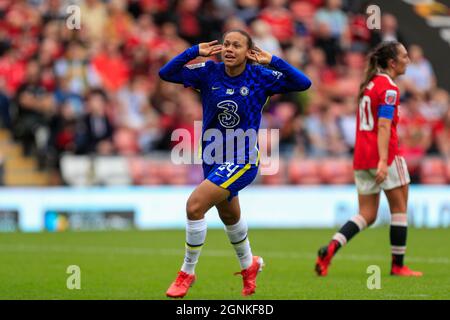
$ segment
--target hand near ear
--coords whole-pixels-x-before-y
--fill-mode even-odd
[[[270,63],[272,59],[272,54],[255,46],[254,48],[250,50],[251,51],[247,53],[247,58],[260,64],[265,65]]]
[[[220,53],[222,50],[222,45],[220,44],[218,44],[218,40],[215,40],[210,42],[204,43],[200,43],[199,46],[199,55],[205,57],[211,56]]]

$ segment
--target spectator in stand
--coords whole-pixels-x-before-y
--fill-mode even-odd
[[[237,0],[235,14],[238,18],[245,22],[247,25],[252,23],[255,19],[256,20],[260,13],[261,0]]]
[[[296,140],[295,122],[298,111],[296,105],[290,102],[281,102],[274,106],[272,121],[271,127],[279,130],[279,149],[281,156],[287,158],[291,157],[294,151]]]
[[[400,149],[408,165],[411,177],[412,180],[417,181],[418,167],[422,158],[426,155],[428,150],[431,146],[432,142],[432,124],[425,118],[421,112],[425,102],[421,96],[417,95],[411,97],[407,102],[403,104],[401,109],[402,115],[400,119],[398,130],[399,141]]]
[[[81,96],[85,94],[90,87],[94,87],[100,84],[100,78],[92,66],[90,66],[86,50],[83,43],[77,40],[74,40],[68,44],[65,55],[56,61],[54,69],[57,77],[61,79],[64,78],[64,82],[67,82],[67,88],[68,92]]]
[[[204,29],[202,25],[202,18],[200,15],[201,4],[201,0],[187,0],[183,1],[179,1],[177,4],[176,9],[174,13],[173,20],[178,27],[178,33],[180,36],[191,44],[199,42],[203,37]]]
[[[93,89],[88,94],[86,99],[87,109],[87,113],[80,121],[77,128],[77,152],[83,154],[88,154],[95,153],[103,155],[113,154],[114,150],[112,140],[114,129],[112,124],[107,115],[108,100],[105,93],[99,89]]]
[[[430,92],[436,85],[436,80],[432,66],[430,62],[424,57],[422,48],[417,45],[411,45],[408,50],[411,62],[408,67],[404,76],[405,85],[407,90],[413,94],[418,94],[423,95]]]
[[[120,46],[119,42],[109,41],[104,43],[103,50],[96,54],[92,59],[92,67],[99,76],[101,80],[102,87],[109,91],[116,92],[122,88],[126,84],[129,79],[129,68],[127,63],[120,50]]]
[[[41,68],[36,60],[31,60],[27,66],[25,82],[19,88],[14,99],[17,106],[17,122],[14,128],[15,135],[22,143],[24,147],[24,151],[26,155],[36,154],[41,159],[45,156],[49,135],[49,123],[50,117],[55,113],[55,102],[52,93],[47,90],[41,83]]]
[[[9,48],[0,59],[0,77],[5,83],[4,91],[6,95],[12,97],[16,92],[18,88],[23,82],[25,77],[26,69],[26,61],[20,56],[18,51],[14,48]]]
[[[102,37],[105,37],[111,41],[117,41],[122,44],[124,43],[126,39],[130,36],[132,30],[133,20],[132,16],[127,10],[127,0],[110,0],[107,8],[108,12],[108,16],[105,25],[105,31]]]
[[[315,38],[314,42],[316,47],[321,48],[325,54],[326,60],[327,65],[334,67],[337,63],[337,61],[341,53],[341,49],[338,37],[333,36],[330,28],[329,24],[322,22],[318,22],[316,26],[315,34]]]
[[[350,33],[348,27],[348,19],[346,14],[342,10],[342,0],[326,0],[326,6],[320,9],[316,13],[315,18],[318,28],[323,29],[325,25],[329,31],[331,37],[337,40],[338,43],[341,48],[348,48],[350,45]]]
[[[277,38],[280,43],[284,48],[288,46],[292,43],[292,39],[295,33],[294,24],[294,19],[292,14],[286,7],[287,0],[268,0],[268,6],[261,11],[260,15],[260,19],[266,22],[270,25],[272,30],[272,34]]]
[[[406,44],[405,40],[401,34],[398,30],[398,25],[397,18],[393,15],[389,13],[383,13],[381,19],[381,30],[374,30],[372,34],[371,41],[371,47],[374,47],[381,42],[386,41],[397,41],[401,43]]]
[[[351,39],[351,50],[354,51],[365,53],[368,51],[370,45],[371,37],[371,31],[367,27],[367,16],[366,11],[369,4],[358,3],[358,8],[354,8],[356,9],[356,13],[349,16],[349,28]]]
[[[450,159],[450,109],[449,107],[445,115],[445,116],[438,126],[436,130],[436,138],[437,146],[439,153],[447,159]]]
[[[431,92],[430,97],[428,104],[429,107],[423,111],[428,116],[426,117],[434,121],[438,120],[443,118],[445,114],[450,107],[450,97],[449,93],[445,90],[441,88],[436,88]]]
[[[80,6],[80,10],[82,13],[81,25],[81,30],[83,30],[86,37],[92,40],[99,40],[104,38],[104,34],[105,28],[108,18],[108,13],[106,4],[100,0],[85,0]]]
[[[66,152],[72,153],[76,152],[76,123],[77,119],[73,108],[67,100],[66,102],[61,104],[59,109],[50,122],[50,130],[49,149],[53,163],[56,167],[59,162],[61,155]]]
[[[0,78],[0,128],[4,127],[5,128],[9,129],[11,132],[12,128],[12,120],[10,106],[10,100],[7,94],[6,93],[5,83],[4,79]]]
[[[316,105],[311,105],[310,113],[305,120],[305,125],[310,143],[309,156],[314,157],[339,156],[343,156],[348,155],[349,150],[341,136],[336,117],[336,110],[328,107],[328,104],[320,103],[320,102]]]
[[[312,1],[290,1],[290,9],[293,13],[295,28],[295,34],[303,37],[310,36],[314,29],[315,22],[315,18],[316,9]]]
[[[262,20],[258,19],[251,23],[251,30],[253,37],[254,43],[260,48],[267,51],[271,52],[279,57],[283,57],[283,55],[279,42],[272,34],[271,28],[269,24]]]
[[[357,103],[354,98],[347,98],[341,106],[341,110],[338,115],[338,126],[344,141],[351,154],[353,153],[354,148],[355,144],[356,132],[356,113]]]

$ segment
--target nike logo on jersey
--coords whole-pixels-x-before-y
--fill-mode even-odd
[[[210,89],[215,90],[220,89],[220,87],[214,87],[214,86]]]
[[[215,174],[221,177],[222,177],[224,176],[220,174],[219,175],[216,171]]]

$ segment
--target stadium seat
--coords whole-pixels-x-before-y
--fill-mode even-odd
[[[143,185],[160,185],[164,183],[164,180],[161,174],[161,170],[160,169],[161,165],[161,161],[156,159],[146,158],[142,160],[142,163],[143,169],[140,184]]]
[[[445,163],[446,171],[447,182],[450,183],[450,158],[446,160],[446,165]]]
[[[321,184],[321,178],[319,172],[319,164],[317,160],[309,159],[300,159],[296,158],[291,160],[288,167],[288,178],[290,183],[297,184]]]
[[[321,161],[320,166],[320,175],[323,182],[330,184],[349,184],[354,182],[353,176],[352,163],[351,159],[341,158],[329,158]]]
[[[434,157],[430,158],[425,158],[422,162],[420,166],[420,179],[421,183],[426,184],[447,184],[446,170],[444,160],[440,158]]]
[[[126,157],[114,156],[99,156],[94,159],[94,163],[95,183],[101,185],[130,185],[132,182],[131,175],[128,164],[128,161]]]
[[[113,139],[115,147],[118,153],[125,156],[134,155],[139,152],[139,147],[137,143],[137,136],[135,132],[129,129],[121,128],[116,131]]]
[[[84,186],[91,185],[93,181],[92,172],[92,162],[90,157],[88,156],[63,155],[60,161],[61,172],[63,180],[68,184],[74,186]]]
[[[178,164],[180,165],[173,164],[170,160],[165,163],[162,164],[160,169],[163,174],[164,180],[166,184],[173,185],[186,185],[188,182],[188,176],[187,174],[188,168],[186,165]]]
[[[137,185],[141,185],[145,172],[145,161],[143,157],[139,157],[138,156],[134,157],[130,157],[128,158],[128,162],[129,170],[133,184]]]

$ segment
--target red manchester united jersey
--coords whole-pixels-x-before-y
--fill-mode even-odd
[[[357,113],[357,119],[356,136],[353,166],[355,170],[363,170],[377,168],[379,159],[377,139],[378,119],[378,110],[380,106],[387,105],[395,107],[391,127],[391,131],[389,143],[388,158],[388,165],[390,165],[397,154],[398,156],[398,147],[397,124],[399,120],[398,110],[399,102],[399,89],[388,75],[379,73],[373,77],[364,90],[364,93],[359,102],[359,107]]]

